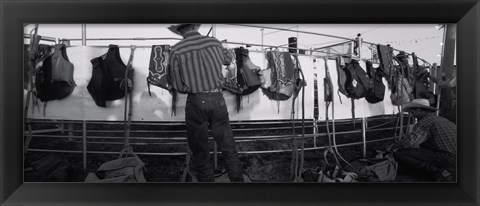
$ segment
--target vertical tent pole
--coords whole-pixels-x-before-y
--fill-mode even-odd
[[[69,141],[74,140],[72,138],[73,134],[73,130],[74,126],[73,128],[73,123],[68,123],[68,132],[69,138],[68,139]]]
[[[82,46],[86,46],[86,24],[82,24]]]
[[[212,24],[212,36],[215,37],[216,37],[216,24]]]
[[[65,130],[65,122],[62,122],[60,125],[61,133],[64,134]]]
[[[440,72],[437,75],[437,79],[441,79],[444,73],[447,80],[451,80],[452,76],[453,68],[455,64],[454,62],[455,54],[456,29],[456,24],[445,24],[444,28],[443,43],[441,58]],[[442,91],[446,91],[440,87],[438,91],[437,111],[437,115],[439,115],[441,109],[443,110],[442,113],[445,112],[445,107],[441,105],[442,100],[445,102],[452,102],[452,95]],[[442,93],[444,93],[443,95],[442,97]]]
[[[261,30],[261,49],[263,52],[264,38],[264,28],[259,29]]]
[[[87,166],[87,137],[86,122],[87,121],[83,120],[82,128],[83,130],[83,169],[86,170]]]
[[[362,40],[363,40],[361,36],[361,34],[358,34],[356,39],[355,40],[357,41],[358,47],[358,56],[359,60],[361,60],[363,56],[362,53],[362,43],[363,45]]]

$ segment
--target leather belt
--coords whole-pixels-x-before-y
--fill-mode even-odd
[[[217,88],[209,90],[198,92],[201,93],[213,93],[220,92],[223,90],[220,88]]]

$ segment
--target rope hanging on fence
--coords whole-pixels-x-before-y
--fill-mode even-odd
[[[395,129],[394,138],[395,142],[396,142],[400,141],[403,137],[403,110],[402,112],[403,106],[401,105],[397,105],[397,106],[399,113],[396,126],[397,128]],[[400,91],[397,91],[397,94],[403,95],[404,83],[403,79],[404,77],[404,69],[402,64],[401,64],[399,59],[395,56],[392,57],[395,59],[398,63],[399,61],[400,70],[400,74],[397,73],[399,72],[394,73],[398,76],[400,76],[400,80],[397,79],[399,78],[395,78],[397,82],[398,81],[400,81],[400,87]],[[399,96],[395,97],[393,98],[399,98],[397,97]],[[399,84],[398,82],[395,85]],[[397,134],[397,130],[398,132],[398,137]]]
[[[332,137],[333,141],[333,145],[335,152],[336,156],[337,156],[347,164],[350,165],[350,163],[343,158],[338,151],[338,149],[336,143],[335,123],[335,114],[333,96],[333,92],[332,94],[332,130],[333,135]],[[329,81],[331,82],[330,72],[329,74],[329,72],[327,63],[324,64],[326,64],[326,74]],[[328,122],[329,121],[325,121],[327,122],[327,128],[329,127]],[[338,160],[336,159],[337,160],[337,164],[338,164]],[[326,62],[326,60],[324,61]]]
[[[339,166],[339,162],[336,153],[333,151],[332,146],[332,142],[330,130],[328,121],[329,121],[328,109],[330,105],[331,102],[333,102],[333,87],[329,71],[328,62],[327,63],[328,59],[329,58],[325,57],[323,58],[325,65],[325,69],[324,90],[324,99],[326,106],[325,112],[326,118],[326,124],[327,134],[329,145],[327,149],[325,149],[324,154],[324,161],[328,164],[330,163],[329,162],[327,158],[328,153],[331,153],[334,157],[337,164]]]
[[[294,182],[299,182],[303,171],[304,163],[304,148],[305,126],[305,121],[304,123],[305,115],[305,90],[304,92],[305,86],[305,80],[303,72],[300,67],[297,54],[293,57],[295,57],[298,70],[301,77],[301,81],[298,86],[298,92],[294,92],[292,100],[292,110],[291,114],[292,124],[293,138],[292,153],[291,170],[291,174],[290,179],[293,179]],[[301,89],[302,93],[302,130],[301,145],[300,158],[298,153],[298,145],[297,138],[295,134],[295,101]],[[299,165],[299,158],[301,163]]]
[[[24,123],[25,125],[28,129],[28,134],[24,144],[24,155],[26,155],[28,150],[29,145],[32,137],[32,131],[31,126],[28,122],[28,108],[30,103],[30,99],[33,94],[32,94],[34,89],[33,80],[33,76],[35,69],[36,62],[35,59],[35,55],[38,49],[39,37],[37,34],[38,32],[38,24],[35,24],[35,28],[31,30],[30,44],[28,50],[29,60],[29,64],[27,89],[28,89],[24,107]],[[33,107],[35,104],[34,102]],[[33,108],[32,111],[33,113]]]
[[[134,153],[129,141],[130,131],[130,127],[132,112],[132,105],[133,81],[133,77],[131,83],[128,78],[128,73],[129,73],[131,69],[133,73],[132,65],[134,53],[136,46],[132,45],[131,47],[131,51],[125,72],[125,77],[123,81],[123,85],[125,93],[125,97],[124,118],[124,122],[125,138],[124,147],[120,153],[118,158],[122,158],[123,154],[126,158],[127,157],[129,153],[136,157],[137,155]],[[130,92],[128,91],[130,84],[132,88]]]
[[[28,111],[28,108],[30,103],[30,99],[32,95],[32,93],[34,89],[33,79],[33,75],[35,71],[35,64],[36,66],[35,56],[37,52],[40,39],[41,38],[37,35],[38,33],[38,24],[35,24],[35,28],[31,30],[30,35],[30,43],[28,48],[29,62],[28,76],[27,95],[25,104],[24,109],[24,123],[26,123]]]

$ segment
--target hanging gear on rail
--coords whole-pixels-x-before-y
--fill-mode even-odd
[[[262,93],[267,96],[270,100],[276,100],[279,105],[281,101],[285,101],[289,99],[294,95],[298,95],[302,87],[306,86],[306,81],[300,78],[300,63],[297,55],[293,55],[287,52],[273,51],[268,51],[266,54],[266,58],[268,63],[267,69],[261,71],[262,85],[261,84]],[[278,105],[278,113],[280,108]]]
[[[149,66],[149,73],[147,79],[147,85],[150,96],[151,96],[150,85],[153,85],[164,89],[170,91],[172,87],[167,80],[167,71],[168,63],[169,59],[170,45],[152,45]]]
[[[102,107],[106,107],[106,101],[111,101],[119,99],[125,96],[124,88],[121,86],[127,86],[121,83],[124,81],[124,75],[126,68],[126,66],[121,59],[118,45],[110,44],[107,53],[99,57],[92,59],[91,62],[93,67],[92,74],[90,81],[87,86],[88,91],[94,100],[97,106]],[[128,74],[128,79],[132,80],[133,70],[130,70],[131,73]],[[134,88],[128,88],[128,92],[129,91]]]
[[[373,86],[368,90],[366,96],[365,94],[365,99],[370,103],[377,103],[381,101],[383,101],[385,94],[385,86],[383,82],[383,74],[380,68],[381,67],[374,68],[372,62],[368,61],[366,61],[366,65],[367,73],[369,77],[373,82]]]
[[[378,54],[380,63],[379,67],[384,75],[388,83],[388,87],[391,91],[394,86],[394,79],[395,70],[393,61],[393,48],[388,45],[382,45],[378,44],[377,47]]]
[[[132,44],[131,51],[128,63],[124,72],[124,77],[122,80],[121,85],[123,85],[125,101],[124,119],[125,141],[123,149],[120,151],[119,158],[102,164],[97,170],[96,173],[89,173],[84,182],[116,182],[120,183],[125,182],[146,182],[144,174],[146,172],[145,164],[134,151],[129,141],[130,135],[130,127],[132,112],[132,106],[133,80],[132,82],[133,72],[132,65],[135,47]]]
[[[413,89],[411,85],[410,78],[410,71],[407,59],[409,58],[405,53],[401,53],[394,57],[394,59],[399,65],[395,69],[394,74],[394,78],[392,92],[390,97],[393,105],[401,106],[402,105],[409,102],[413,99]]]
[[[74,72],[74,66],[69,60],[66,52],[66,48],[64,44],[56,44],[53,49],[54,49],[53,53],[43,60],[43,64],[35,74],[35,78],[36,96],[43,102],[54,100],[62,99],[70,95],[73,91],[76,86],[75,82],[73,78]]]
[[[226,73],[225,82],[223,86],[223,89],[227,90],[236,95],[236,109],[238,113],[242,108],[241,101],[242,103],[242,96],[248,95],[254,92],[261,86],[261,82],[259,73],[261,68],[252,63],[249,57],[249,51],[243,47],[239,47],[229,51],[231,52],[233,57],[232,61],[230,65],[226,67]]]
[[[431,92],[429,87],[430,83],[428,79],[428,78],[430,74],[428,70],[427,69],[428,67],[423,66],[419,66],[418,61],[418,59],[414,52],[413,54],[412,52],[413,66],[413,73],[414,79],[413,90],[413,94],[414,98],[425,98],[430,99],[429,97],[435,98],[433,92]],[[436,99],[432,99],[429,103],[434,104],[435,100]],[[431,94],[426,94],[426,93],[430,93]]]
[[[38,44],[36,52],[33,52],[33,57],[32,58],[36,61],[34,70],[38,70],[38,68],[42,65],[44,60],[49,56],[52,54],[53,46],[44,44]],[[24,89],[28,91],[29,74],[31,66],[30,58],[29,49],[32,46],[29,44],[25,44],[24,47],[24,65],[23,63],[24,71]]]
[[[147,78],[147,82],[148,92],[151,97],[150,85],[153,85],[169,91],[172,96],[172,103],[171,114],[172,116],[176,115],[176,106],[178,91],[174,90],[172,85],[168,83],[169,61],[170,49],[170,45],[152,45],[149,67],[149,73]]]
[[[363,68],[360,66],[358,61],[354,59],[351,59],[349,63],[346,64],[344,69],[347,78],[345,88],[350,98],[357,99],[364,98],[367,93],[367,91],[374,87],[371,80]]]
[[[354,59],[350,59],[350,62],[345,63],[345,67],[343,69],[345,73],[346,78],[344,87],[348,97],[351,99],[351,104],[352,122],[355,126],[355,100],[365,97],[368,91],[372,89],[373,85],[372,80],[368,76],[365,70],[360,66],[358,61]]]
[[[340,93],[341,93],[346,96],[349,97],[349,96],[345,88],[346,82],[347,82],[347,78],[346,74],[344,70],[345,64],[345,60],[344,58],[339,56],[338,58],[337,56],[336,62],[337,80],[338,88],[337,93],[340,101],[342,104],[342,101]]]
[[[272,100],[283,101],[288,100],[294,93],[298,93],[301,87],[306,85],[305,81],[300,78],[299,69],[300,71],[298,57],[287,52],[273,51],[268,51],[266,54],[268,65],[267,70],[271,70],[268,72],[263,74],[264,82],[271,82],[271,85],[264,84],[262,87],[262,91],[268,98]],[[265,75],[269,73],[269,76]]]

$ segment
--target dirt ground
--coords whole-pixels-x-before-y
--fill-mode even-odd
[[[124,144],[100,144],[88,145],[88,151],[104,151],[111,152],[115,154],[87,154],[87,169],[83,170],[83,157],[81,153],[69,153],[68,151],[81,151],[83,146],[79,140],[64,138],[33,137],[28,148],[37,148],[64,150],[58,153],[30,151],[26,154],[24,178],[26,182],[83,182],[89,173],[95,173],[102,163],[118,158],[118,153]],[[292,140],[280,140],[271,141],[238,142],[237,147],[240,152],[240,158],[244,172],[248,175],[252,182],[291,182],[292,152]],[[145,175],[147,182],[181,182],[182,173],[185,166],[185,155],[147,155],[137,154],[145,164],[147,171]],[[186,145],[144,144],[132,145],[134,152],[151,152],[186,151]],[[304,170],[314,170],[322,165],[324,158],[324,149],[304,151]],[[363,157],[361,144],[337,148],[339,152],[346,161],[353,161]],[[287,128],[283,131],[277,130],[269,130],[267,124],[265,129],[253,131],[243,130],[234,134],[239,136],[260,134],[258,135],[275,134],[289,134],[293,131]],[[419,182],[430,181],[427,177],[419,175],[410,176],[402,174],[400,167],[395,182]],[[337,144],[360,142],[362,137],[360,133],[352,134],[338,134],[336,138]],[[380,150],[393,141],[381,141],[367,144],[367,157],[375,156],[376,150]],[[385,130],[387,131],[367,132],[367,138],[371,140],[393,136],[394,130]],[[255,151],[276,150],[280,149],[288,150],[284,152],[257,154],[246,154],[241,151]],[[347,124],[342,126],[337,126],[338,131],[347,131],[359,129],[360,125]],[[328,145],[328,138],[319,136],[316,140],[317,147]],[[383,127],[391,126],[395,123],[383,120],[376,123],[368,123],[373,127],[377,124]],[[305,147],[312,146],[313,138],[305,138]],[[109,125],[101,125],[94,129],[103,130],[111,129]],[[326,127],[318,127],[318,133],[326,132]],[[113,134],[109,131],[108,135],[122,137],[123,133]],[[334,162],[333,156],[328,156],[328,161]],[[221,158],[219,158],[219,172],[221,168]],[[306,130],[307,134],[312,132],[311,128]],[[48,169],[49,165],[44,162],[49,162],[52,168]],[[43,126],[36,125],[36,130]],[[302,130],[296,130],[297,135]],[[42,163],[44,168],[38,168]],[[149,129],[145,127],[136,129]]]

